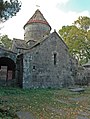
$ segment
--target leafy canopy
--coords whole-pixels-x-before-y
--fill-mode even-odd
[[[8,0],[10,1],[6,0],[0,0],[0,19],[1,21],[5,21],[11,17],[16,15],[17,11],[18,13],[21,7],[21,2],[20,2],[17,0]]]
[[[0,46],[4,47],[8,49],[11,49],[12,45],[12,41],[13,40],[9,39],[7,35],[4,35],[0,37]]]
[[[21,2],[20,2],[17,0],[0,0],[0,22],[5,21],[12,17],[16,15],[17,11],[18,13],[21,8]],[[12,44],[12,40],[7,37],[9,36],[5,35],[4,36],[0,36],[0,46],[7,47],[5,48],[11,49]],[[1,27],[0,30],[2,29]]]
[[[59,33],[63,38],[65,42],[69,48],[70,54],[74,56],[79,62],[81,64],[82,64],[86,62],[90,59],[90,18],[86,17],[83,16],[82,18],[82,16],[77,19],[79,20],[74,21],[74,23],[70,26],[63,26],[62,29],[59,30]]]

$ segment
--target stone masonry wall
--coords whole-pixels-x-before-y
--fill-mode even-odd
[[[39,23],[32,23],[34,24],[30,24],[25,27],[24,40],[27,42],[31,41],[29,40],[33,41],[37,41],[41,39],[46,35],[50,33],[50,27],[48,25]]]
[[[28,52],[23,55],[23,88],[37,88],[42,87],[40,88],[45,88],[49,87],[54,88],[66,87],[67,86],[72,85],[73,81],[71,70],[71,66],[70,57],[68,51],[68,49],[64,42],[61,39],[56,32],[54,32],[47,38]],[[56,53],[56,57],[55,55]]]
[[[4,48],[0,48],[0,86],[15,86],[16,84],[15,74],[15,70],[14,67],[15,69],[16,58],[16,54],[9,50],[7,50]],[[13,66],[13,70],[12,68]]]
[[[0,57],[6,57],[12,59],[15,63],[16,61],[16,56],[17,58],[16,54],[11,51],[10,51],[0,48]]]

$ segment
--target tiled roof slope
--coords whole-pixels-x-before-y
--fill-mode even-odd
[[[42,13],[41,13],[39,9],[37,9],[34,14],[28,21],[24,26],[24,29],[27,24],[38,23],[46,24],[47,25],[51,28],[51,27],[47,21],[44,17]]]

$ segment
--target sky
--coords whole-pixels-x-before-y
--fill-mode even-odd
[[[24,32],[23,27],[26,23],[32,16],[36,10],[36,9],[40,9],[40,10],[43,14],[47,21],[48,21],[52,28],[52,33],[55,28],[57,32],[63,27],[61,26],[70,25],[74,22],[74,21],[78,19],[79,16],[86,16],[90,17],[90,0],[21,0],[22,4],[21,10],[17,13],[17,15],[11,18],[4,23],[2,24],[0,24],[1,27],[3,27],[1,31],[0,32],[3,34],[1,35],[6,34],[12,39],[15,38],[24,39]],[[38,8],[35,6],[37,5],[41,6]]]

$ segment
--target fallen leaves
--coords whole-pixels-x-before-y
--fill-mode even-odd
[[[7,109],[5,110],[11,111],[15,113],[18,110],[29,111],[35,115],[38,119],[76,119],[78,115],[80,115],[84,116],[89,117],[89,115],[90,111],[86,109],[90,109],[90,89],[87,89],[87,92],[85,92],[81,94],[73,92],[70,92],[66,89],[59,90],[49,89],[35,89],[27,90],[12,88],[8,89],[2,88],[0,91],[1,91],[0,96],[0,107],[3,109]]]

